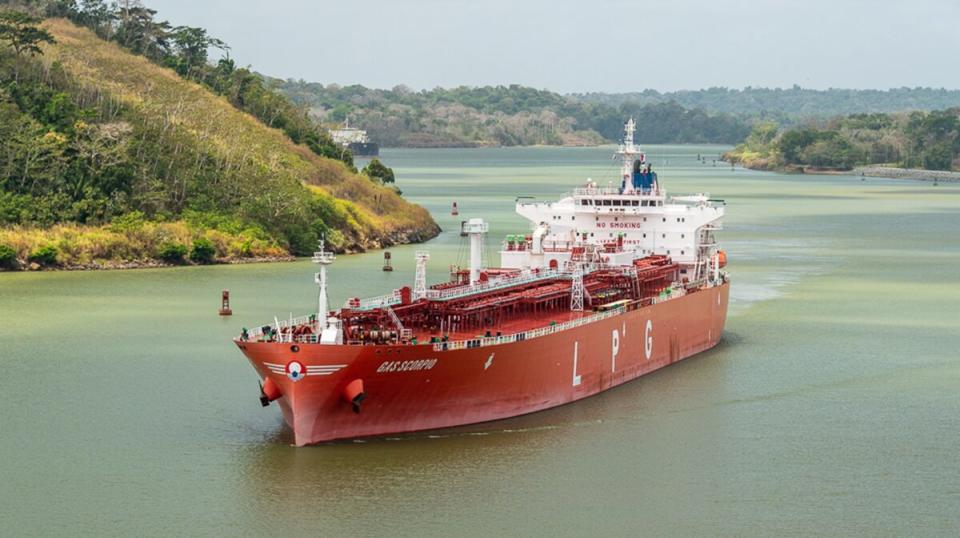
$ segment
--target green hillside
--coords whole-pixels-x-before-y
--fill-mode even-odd
[[[0,226],[0,243],[12,244],[23,261],[36,249],[51,245],[59,251],[59,263],[114,258],[158,259],[161,245],[218,236],[216,257],[309,252],[322,233],[340,250],[359,250],[432,237],[439,230],[425,209],[405,201],[392,188],[357,173],[346,163],[320,156],[305,145],[296,145],[283,130],[271,128],[205,87],[66,20],[49,18],[42,25],[56,42],[40,44],[42,54],[19,53],[0,40]],[[122,234],[130,228],[155,230],[156,235],[114,252],[76,253],[77,259],[65,259],[77,249],[51,230],[77,225],[72,240],[96,228],[103,234]],[[164,232],[175,223],[179,233]]]
[[[620,141],[625,118],[634,117],[639,125],[637,140],[642,143],[736,143],[750,132],[750,124],[741,118],[725,113],[710,113],[669,102],[644,104],[622,103],[615,105],[584,102],[546,90],[539,90],[519,85],[445,88],[417,91],[401,86],[389,90],[373,89],[358,85],[343,86],[300,81],[271,79],[270,83],[296,103],[310,107],[313,114],[325,122],[341,122],[348,117],[353,124],[368,131],[372,139],[382,145],[397,147],[554,145],[589,145]]]

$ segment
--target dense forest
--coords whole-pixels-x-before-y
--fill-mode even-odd
[[[103,0],[61,1],[4,2],[0,7],[0,227],[0,265],[7,267],[33,262],[43,265],[95,264],[104,260],[161,260],[181,262],[310,252],[322,234],[338,249],[359,249],[432,236],[438,230],[424,209],[405,203],[381,175],[359,176],[348,152],[334,145],[325,131],[301,108],[267,86],[260,76],[235,66],[228,55],[213,63],[207,51],[228,48],[201,28],[173,27],[137,2],[107,5]]]
[[[734,143],[741,141],[751,128],[748,122],[727,113],[711,114],[698,109],[688,109],[674,102],[645,104],[627,103],[614,105],[582,102],[553,92],[516,85],[504,86],[464,87],[415,91],[401,85],[389,90],[372,89],[357,85],[344,86],[288,80],[274,80],[270,82],[296,103],[309,107],[316,116],[326,122],[341,122],[349,117],[351,123],[367,130],[374,141],[386,146],[400,146],[553,145],[581,145],[617,141],[621,136],[624,119],[633,115],[639,124],[638,141],[645,143]]]
[[[299,81],[270,79],[270,84],[299,104],[310,107],[314,115],[327,122],[341,122],[348,117],[356,125],[368,130],[373,139],[387,146],[443,146],[560,144],[573,145],[616,141],[620,136],[624,118],[632,116],[638,120],[638,139],[644,143],[740,143],[755,125],[771,121],[781,125],[800,125],[811,119],[825,119],[844,115],[937,110],[960,106],[960,90],[921,88],[902,88],[886,90],[807,89],[796,86],[786,89],[749,88],[742,89],[714,88],[692,91],[660,92],[653,90],[617,94],[595,93],[564,95],[517,85],[501,86],[442,88],[418,91],[399,85],[390,90],[371,89],[358,85],[343,86]]]
[[[629,103],[639,106],[675,102],[684,107],[704,110],[711,113],[726,113],[755,118],[794,122],[809,118],[826,118],[851,114],[938,110],[960,106],[960,90],[952,90],[928,88],[897,88],[886,90],[869,90],[839,89],[813,90],[795,85],[791,88],[752,88],[736,89],[717,87],[701,90],[685,90],[663,93],[653,90],[625,93],[598,93],[572,94],[572,98],[582,102],[618,106]]]
[[[806,168],[847,170],[860,165],[882,164],[891,166],[946,171],[960,168],[960,107],[928,112],[855,114],[781,129],[773,122],[758,123],[743,143],[727,154],[727,158],[753,168],[766,169],[801,169]]]

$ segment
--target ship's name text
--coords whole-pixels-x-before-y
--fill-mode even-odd
[[[388,361],[384,362],[378,367],[377,372],[380,373],[418,371],[429,370],[433,368],[437,362],[437,359],[422,359],[424,360],[401,361]]]

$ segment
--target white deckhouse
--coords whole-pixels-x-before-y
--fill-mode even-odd
[[[501,252],[502,267],[527,270],[544,269],[572,270],[572,266],[581,263],[612,265],[629,265],[636,259],[654,255],[668,256],[681,267],[681,277],[689,282],[709,277],[711,271],[716,272],[725,261],[714,238],[713,231],[720,230],[725,204],[719,200],[711,200],[707,194],[668,197],[641,151],[634,143],[635,124],[632,118],[625,124],[624,140],[616,153],[622,160],[620,186],[601,187],[590,181],[557,202],[517,201],[516,212],[532,223],[532,234],[507,236]]]

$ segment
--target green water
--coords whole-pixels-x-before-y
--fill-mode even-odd
[[[731,309],[724,340],[716,349],[585,401],[534,415],[432,435],[294,449],[276,407],[260,409],[255,374],[228,340],[241,327],[311,310],[315,300],[310,263],[80,273],[0,274],[0,534],[7,535],[566,535],[958,535],[960,522],[960,187],[898,181],[776,175],[698,164],[696,153],[716,154],[721,147],[647,147],[661,178],[673,193],[707,191],[728,201],[725,242],[733,278]],[[383,151],[406,195],[431,209],[446,232],[431,243],[431,278],[439,279],[462,252],[450,203],[459,202],[462,217],[483,216],[492,223],[491,240],[526,229],[512,211],[515,195],[553,198],[589,176],[603,183],[617,172],[608,148]],[[412,282],[413,252],[423,246],[392,248],[396,272],[380,272],[381,252],[340,258],[331,270],[332,300],[375,294]],[[220,289],[231,289],[235,316],[216,316]]]

